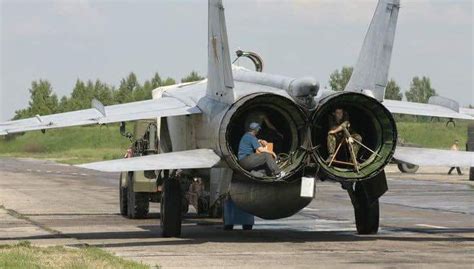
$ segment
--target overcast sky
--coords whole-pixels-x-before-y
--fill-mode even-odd
[[[32,80],[48,79],[59,97],[70,94],[77,78],[85,80],[98,78],[114,86],[132,70],[142,82],[155,72],[178,79],[193,70],[205,75],[207,66],[207,1],[37,1],[1,0],[0,92],[0,120],[6,120],[14,116],[14,111],[27,106],[29,97],[28,91]],[[312,75],[324,86],[328,85],[329,74],[343,65],[354,65],[377,0],[271,1],[224,1],[230,47],[233,52],[238,48],[255,51],[264,58],[266,72],[281,74],[296,77]],[[430,76],[433,86],[439,94],[455,99],[463,105],[474,104],[473,72],[473,0],[402,0],[390,74],[406,91],[413,76]]]

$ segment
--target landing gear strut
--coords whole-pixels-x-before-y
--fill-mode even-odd
[[[357,228],[357,233],[364,235],[371,234],[375,234],[378,232],[379,224],[379,202],[377,198],[371,202],[369,201],[368,196],[364,188],[361,183],[355,183],[355,187],[345,187],[347,190],[351,199],[354,208],[356,228]]]
[[[163,192],[161,197],[160,212],[160,219],[163,237],[179,237],[181,234],[182,212],[182,194],[179,181],[175,178],[166,177],[163,183]]]

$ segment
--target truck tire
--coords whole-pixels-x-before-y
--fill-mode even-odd
[[[128,188],[122,185],[122,173],[120,174],[119,183],[119,198],[120,214],[123,216],[127,216],[128,208]]]
[[[417,165],[410,164],[402,162],[398,163],[397,162],[398,169],[403,173],[416,173],[419,168],[419,166]]]
[[[149,194],[141,192],[133,192],[133,173],[129,173],[127,177],[127,214],[128,218],[133,219],[139,219],[144,218],[148,215],[149,211]]]
[[[356,199],[354,207],[355,218],[357,233],[363,235],[371,234],[375,234],[378,232],[379,224],[379,204],[378,199],[370,204],[362,184],[356,183],[355,188],[354,194]]]
[[[181,207],[182,199],[182,195],[179,182],[174,179],[166,178],[163,183],[163,190],[161,198],[160,209],[160,220],[162,232],[162,237],[179,237],[181,234],[182,212],[182,205]]]

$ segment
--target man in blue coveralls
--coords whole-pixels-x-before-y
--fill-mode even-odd
[[[238,158],[240,166],[246,170],[250,171],[258,169],[263,168],[267,171],[267,175],[273,176],[280,177],[284,176],[284,172],[282,172],[276,163],[276,154],[266,149],[265,146],[268,143],[264,140],[258,140],[256,136],[261,128],[260,124],[253,122],[249,126],[248,132],[246,132],[242,137],[239,144],[238,154]]]

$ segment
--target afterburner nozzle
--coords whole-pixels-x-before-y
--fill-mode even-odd
[[[369,179],[381,172],[391,159],[395,150],[397,138],[397,131],[395,122],[391,113],[377,100],[364,94],[352,92],[340,92],[328,96],[322,99],[313,113],[311,119],[311,141],[314,149],[313,155],[322,177],[340,181],[357,181]]]

